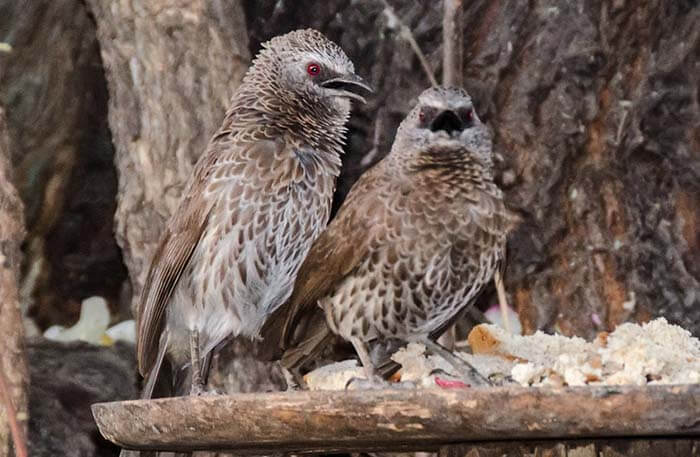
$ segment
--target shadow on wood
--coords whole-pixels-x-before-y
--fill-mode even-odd
[[[420,390],[327,391],[284,393],[242,394],[227,396],[184,397],[145,401],[144,400],[93,404],[93,414],[104,437],[126,448],[169,450],[232,450],[255,453],[288,451],[305,452],[435,450],[442,445],[479,441],[538,439],[570,439],[612,437],[687,436],[700,435],[700,384],[677,386],[568,388],[564,389],[508,387],[449,390],[430,389]]]

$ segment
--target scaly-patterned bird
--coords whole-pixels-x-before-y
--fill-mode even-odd
[[[139,372],[148,378],[142,397],[150,398],[165,355],[173,368],[177,393],[188,387],[192,394],[202,393],[210,352],[229,335],[256,337],[267,316],[288,299],[298,270],[312,243],[327,223],[344,141],[351,99],[365,102],[353,89],[370,90],[368,85],[355,74],[353,65],[341,48],[316,31],[311,29],[292,32],[266,42],[234,95],[225,119],[196,165],[177,209],[166,226],[152,260],[142,293],[138,315],[137,353]]]
[[[436,87],[420,94],[417,105],[400,125],[390,154],[358,179],[334,220],[315,242],[298,275],[293,294],[270,322],[270,328],[281,332],[281,347],[287,350],[282,364],[290,369],[325,350],[334,333],[353,344],[369,380],[376,374],[368,349],[368,343],[386,341],[421,342],[433,351],[445,356],[464,373],[464,364],[434,342],[462,310],[471,305],[504,263],[508,216],[501,191],[493,181],[492,138],[476,114],[470,96],[462,89]],[[317,305],[325,312],[325,320],[319,319]]]

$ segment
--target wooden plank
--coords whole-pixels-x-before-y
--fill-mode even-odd
[[[233,450],[245,452],[291,451],[314,452],[389,450],[434,450],[443,444],[475,441],[530,439],[558,439],[651,436],[700,436],[700,385],[625,387],[536,388],[509,387],[460,389],[423,389],[245,394],[222,396],[184,397],[146,401],[140,400],[93,405],[93,414],[104,437],[125,448],[169,450]]]

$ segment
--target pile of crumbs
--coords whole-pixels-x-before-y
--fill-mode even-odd
[[[527,336],[513,335],[494,325],[484,324],[474,327],[467,340],[473,353],[456,352],[458,356],[469,362],[484,376],[498,382],[513,382],[525,386],[639,385],[654,384],[677,384],[700,383],[700,341],[681,327],[669,324],[663,317],[641,325],[629,323],[621,324],[612,333],[601,333],[592,343],[581,338],[547,334],[540,332]],[[413,343],[393,354],[392,359],[402,366],[394,380],[409,381],[420,387],[436,387],[436,376],[455,372],[450,364],[440,357],[426,354],[423,345]],[[323,367],[306,375],[307,386],[312,390],[343,390],[352,377],[363,377],[363,370],[353,359]]]

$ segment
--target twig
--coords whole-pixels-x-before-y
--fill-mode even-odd
[[[23,430],[18,421],[16,411],[14,407],[4,372],[0,368],[0,400],[3,403],[6,410],[15,449],[15,453],[17,457],[27,457],[28,455],[26,441]]]
[[[411,47],[418,58],[424,71],[429,79],[432,86],[437,86],[438,83],[430,66],[424,54],[420,48],[411,31],[399,18],[387,0],[382,0],[382,2],[385,7],[384,13],[388,16],[390,22],[394,22],[399,25],[400,32],[399,36],[408,41]]]
[[[463,50],[461,30],[462,0],[443,0],[443,83],[445,86],[462,87],[462,60]]]
[[[362,159],[360,163],[361,167],[366,167],[375,162],[377,156],[380,152],[380,147],[381,134],[383,130],[383,122],[384,108],[380,107],[377,112],[373,138],[373,144],[372,148]]]

